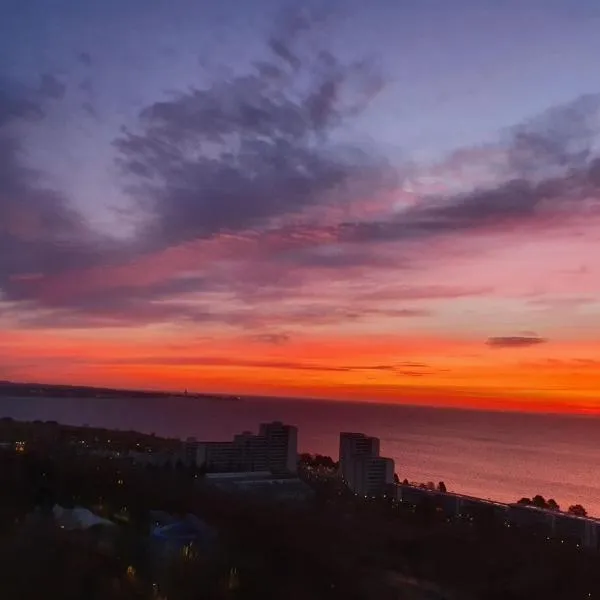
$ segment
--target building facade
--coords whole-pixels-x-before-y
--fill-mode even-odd
[[[243,458],[242,449],[233,442],[199,442],[197,448],[196,457],[194,465],[212,472],[223,472],[244,470],[242,466]]]
[[[197,461],[197,455],[198,451],[199,443],[197,439],[192,437],[188,437],[184,443],[182,453],[181,460],[184,465],[188,466],[195,465]]]
[[[339,475],[344,481],[348,482],[353,466],[353,461],[359,457],[375,457],[379,456],[380,448],[380,442],[378,438],[367,436],[363,433],[345,432],[340,433],[339,456]]]
[[[220,442],[198,442],[192,438],[183,444],[182,459],[187,466],[193,465],[214,473],[243,472],[257,472],[268,471],[275,474],[291,474],[297,472],[297,428],[280,422],[261,424],[258,435],[246,431],[235,436],[233,440]]]
[[[238,454],[238,459],[239,467],[236,471],[245,472],[269,471],[268,449],[266,440],[263,436],[253,434],[250,432],[246,431],[234,437],[233,444]]]
[[[297,449],[297,428],[289,425],[277,421],[269,423],[260,424],[259,437],[264,439],[267,452],[268,469],[274,473],[296,473],[298,456]]]
[[[348,432],[342,432],[340,436],[339,455],[339,474],[350,490],[359,495],[367,497],[377,497],[385,494],[390,485],[394,483],[394,473],[395,467],[393,459],[380,456],[380,440],[362,433]]]
[[[351,469],[348,469],[348,479],[346,480],[348,487],[358,495],[366,497],[380,497],[384,495],[390,485],[394,483],[394,459],[382,457],[360,456],[351,461]]]

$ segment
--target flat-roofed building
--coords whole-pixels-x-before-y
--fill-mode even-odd
[[[208,471],[220,472],[223,471],[239,471],[242,460],[242,455],[239,447],[233,442],[199,442],[197,447],[196,460],[195,464],[199,467],[203,467]]]
[[[339,451],[339,475],[351,491],[358,495],[368,497],[376,497],[388,494],[390,487],[394,482],[394,471],[395,467],[393,459],[380,456],[380,440],[362,433],[352,432],[342,432],[340,436]]]
[[[314,497],[314,491],[309,485],[293,475],[276,475],[271,472],[222,473],[207,474],[206,481],[225,491],[236,493],[250,494],[254,497],[267,501],[284,502],[304,502]]]
[[[394,461],[390,458],[375,456],[359,456],[352,459],[347,474],[347,484],[350,489],[360,496],[369,497],[379,497],[384,495],[389,487],[394,481]]]
[[[416,506],[427,498],[431,498],[433,496],[433,492],[429,489],[423,488],[417,486],[400,484],[396,486],[396,500],[400,502],[411,504]]]
[[[298,454],[297,449],[297,428],[278,421],[268,423],[264,423],[260,425],[259,434],[265,441],[267,456],[267,465],[270,471],[274,473],[297,473]]]
[[[188,437],[184,443],[183,448],[182,455],[181,459],[184,465],[189,466],[197,464],[197,455],[198,451],[199,443],[197,439],[193,437]]]
[[[204,468],[208,472],[250,472],[267,471],[277,474],[295,473],[297,469],[297,428],[280,422],[261,423],[259,435],[247,431],[237,435],[230,441],[221,441],[199,442],[192,437],[183,444],[182,459],[186,465],[193,465]]]
[[[554,516],[553,536],[559,539],[587,546],[586,542],[590,536],[588,530],[592,524],[590,520],[585,518],[579,517],[566,513],[556,513]]]
[[[533,530],[550,535],[553,531],[555,512],[549,511],[532,506],[523,504],[514,503],[509,505],[507,513],[507,519],[510,524],[515,526]]]
[[[588,523],[587,522],[586,534],[584,544],[586,547],[595,550],[600,550],[600,522],[596,519],[587,519]]]
[[[361,457],[378,457],[380,452],[380,442],[378,438],[368,436],[363,433],[347,432],[340,433],[339,454],[339,474],[344,481],[348,482],[353,465],[354,460]]]
[[[239,464],[238,471],[267,471],[269,468],[269,464],[266,439],[260,435],[256,435],[247,431],[234,436],[233,444],[239,453],[238,462]]]

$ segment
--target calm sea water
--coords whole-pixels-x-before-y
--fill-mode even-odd
[[[569,504],[582,503],[592,515],[600,516],[600,419],[592,417],[485,412],[417,407],[278,399],[246,399],[239,402],[182,398],[172,399],[18,399],[0,398],[0,415],[26,420],[40,419],[80,425],[87,424],[119,429],[131,429],[179,438],[190,436],[208,440],[226,439],[243,430],[255,430],[259,422],[278,419],[299,426],[299,451],[328,454],[337,458],[339,432],[343,430],[361,431],[381,438],[381,453],[394,458],[399,476],[414,481],[445,481],[449,490],[502,501],[514,501],[522,497],[538,494],[555,498],[565,509]]]

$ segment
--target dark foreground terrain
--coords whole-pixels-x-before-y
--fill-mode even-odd
[[[210,485],[200,472],[180,466],[159,467],[135,465],[129,452],[177,451],[177,442],[140,434],[68,427],[52,423],[18,423],[5,419],[0,424],[0,598],[27,600],[46,596],[64,599],[114,600],[139,599],[187,600],[230,598],[285,599],[463,599],[516,600],[536,598],[573,600],[600,596],[599,554],[556,540],[549,540],[531,531],[506,527],[476,516],[450,521],[438,510],[382,500],[364,502],[346,493],[326,467],[316,466],[305,456],[300,466],[301,475],[316,490],[313,501],[289,505],[223,492]],[[207,546],[193,545],[157,555],[150,536],[156,510],[173,515],[195,514],[217,532],[216,540]],[[75,529],[61,527],[53,515],[54,506],[88,508],[115,525]]]

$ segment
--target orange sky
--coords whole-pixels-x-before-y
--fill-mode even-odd
[[[247,336],[225,338],[203,337],[168,328],[151,328],[123,335],[123,331],[5,331],[0,334],[0,351],[6,356],[9,350],[13,373],[18,379],[122,387],[242,394],[308,397],[501,409],[593,411],[599,409],[597,391],[600,387],[600,364],[595,343],[563,342],[556,344],[538,343],[530,346],[498,347],[483,344],[478,340],[383,335],[335,337],[309,335],[281,340]]]

